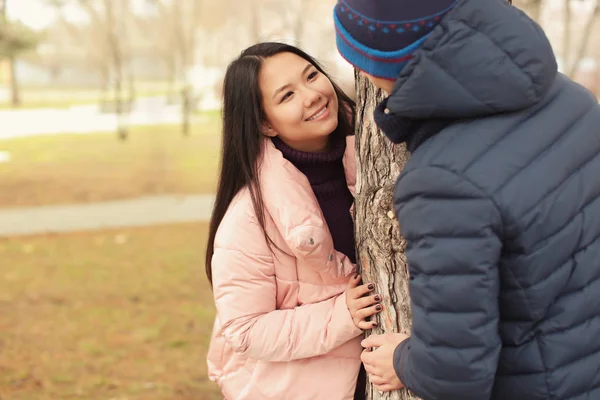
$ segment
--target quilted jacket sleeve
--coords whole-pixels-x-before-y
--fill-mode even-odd
[[[269,251],[260,228],[256,221],[248,220],[237,221],[237,228],[244,240],[229,240],[230,245],[226,248],[216,247],[212,260],[214,296],[219,317],[224,329],[224,336],[234,351],[245,355],[250,358],[268,361],[287,361],[323,355],[361,334],[361,330],[355,327],[346,306],[345,293],[318,303],[302,305],[292,309],[279,310],[276,306],[276,278],[273,258]]]
[[[499,312],[498,300],[499,290],[499,275],[498,266],[501,248],[501,217],[494,203],[472,184],[456,174],[440,168],[428,167],[408,171],[399,178],[395,189],[394,204],[401,230],[407,241],[406,255],[410,274],[410,291],[413,314],[412,336],[395,350],[394,365],[399,378],[411,390],[424,399],[463,400],[481,400],[490,398],[501,346],[498,330]]]

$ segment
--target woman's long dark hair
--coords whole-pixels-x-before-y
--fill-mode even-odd
[[[323,74],[329,78],[318,62],[300,49],[286,44],[268,42],[254,45],[242,52],[240,56],[228,66],[224,80],[222,122],[223,135],[222,140],[222,154],[220,174],[215,204],[210,222],[208,242],[206,254],[206,274],[212,285],[212,260],[215,237],[219,226],[232,200],[242,188],[248,187],[257,218],[269,246],[274,244],[265,231],[265,215],[258,174],[264,137],[262,127],[266,118],[262,103],[262,98],[259,82],[259,74],[263,60],[284,52],[292,53],[310,62]],[[346,135],[352,132],[354,124],[355,103],[332,81],[339,102],[337,131]]]

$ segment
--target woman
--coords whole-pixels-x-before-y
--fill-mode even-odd
[[[357,387],[360,364],[362,330],[376,326],[368,318],[381,310],[380,297],[372,292],[373,284],[360,285],[360,276],[356,274],[353,223],[350,211],[353,201],[352,189],[355,178],[354,140],[353,135],[354,103],[332,82],[314,59],[295,47],[277,43],[263,43],[248,48],[228,68],[224,81],[223,148],[220,181],[210,227],[206,261],[207,274],[212,283],[217,311],[208,357],[209,375],[220,387],[226,399],[337,400],[359,398],[364,391],[364,382]]]

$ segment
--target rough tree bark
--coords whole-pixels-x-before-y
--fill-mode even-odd
[[[373,120],[373,110],[383,97],[381,91],[375,89],[365,78],[356,73],[357,105],[356,143],[357,157],[357,167],[355,231],[358,253],[358,262],[364,282],[373,282],[376,286],[376,293],[382,294],[382,302],[384,309],[377,318],[379,325],[378,329],[372,330],[374,334],[396,332],[409,334],[412,322],[408,287],[408,273],[404,252],[405,242],[399,232],[399,226],[393,210],[392,199],[393,187],[397,177],[408,159],[408,153],[404,145],[392,145],[378,129]],[[384,394],[367,384],[367,400],[410,400],[418,398],[405,390]]]

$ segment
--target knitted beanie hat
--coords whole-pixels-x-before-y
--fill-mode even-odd
[[[395,80],[401,70],[412,57],[414,52],[419,48],[444,15],[451,9],[457,0],[339,0],[334,10],[334,19],[336,31],[336,40],[338,51],[347,61],[357,68],[373,76],[388,79]]]

